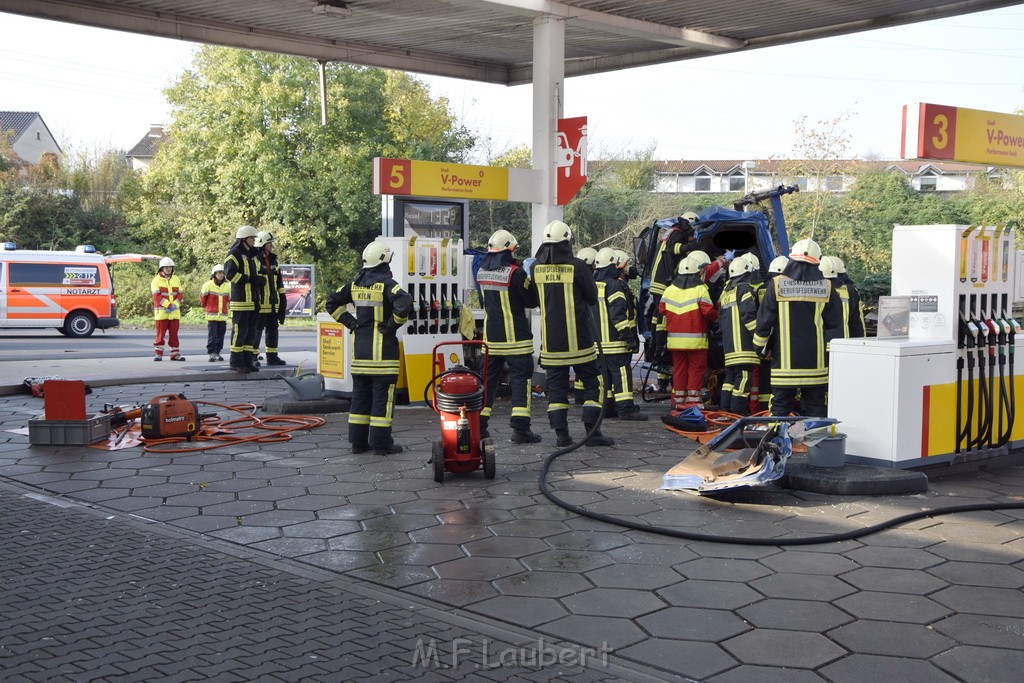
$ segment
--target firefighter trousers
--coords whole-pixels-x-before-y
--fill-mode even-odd
[[[512,406],[510,425],[514,431],[529,431],[531,420],[531,403],[534,362],[532,353],[512,356],[489,356],[486,383],[486,404],[481,413],[481,418],[489,419],[498,390],[503,369],[508,367]]]
[[[254,344],[254,350],[258,353],[265,330],[266,338],[266,352],[269,354],[278,352],[279,336],[279,326],[277,314],[260,313],[257,317],[257,321]]]
[[[207,329],[208,333],[206,350],[208,354],[218,354],[223,350],[227,321],[220,321],[212,320],[207,322]]]
[[[673,409],[699,404],[704,383],[704,378],[707,367],[707,349],[672,349],[673,390],[672,401]]]
[[[740,415],[746,415],[750,413],[751,409],[749,405],[751,394],[759,391],[758,387],[760,367],[754,364],[746,364],[742,365],[734,365],[726,367],[721,393],[720,404],[721,409]]]
[[[177,319],[165,319],[161,320],[155,320],[155,330],[154,351],[156,358],[162,358],[164,351],[165,337],[170,348],[170,355],[171,359],[179,357],[180,353],[178,332],[179,332],[180,321]]]
[[[773,387],[771,406],[771,414],[777,416],[786,416],[795,411],[798,391],[800,395],[801,414],[810,417],[827,417],[827,385],[822,384],[818,385],[807,385],[799,387]]]
[[[614,401],[617,411],[620,415],[635,413],[638,409],[633,400],[631,364],[632,354],[628,353],[607,354],[603,357],[607,368],[610,384],[607,395]]]
[[[395,388],[397,381],[397,375],[372,375],[352,374],[353,383],[351,405],[348,419],[350,444],[355,447],[389,448],[393,445],[392,428]]]
[[[568,401],[570,366],[550,366],[545,368],[547,377],[548,411],[549,426],[553,429],[567,429],[568,425],[567,417],[569,408]],[[583,392],[584,400],[582,420],[585,425],[594,425],[600,416],[601,406],[600,400],[604,393],[604,379],[596,359],[588,362],[572,366],[578,380],[583,382]]]

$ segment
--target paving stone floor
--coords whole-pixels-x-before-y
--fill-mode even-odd
[[[507,442],[506,407],[499,403],[491,423],[498,446],[498,477],[488,482],[480,472],[434,484],[427,461],[438,428],[432,412],[420,406],[396,409],[395,439],[409,450],[387,458],[347,452],[345,415],[326,415],[327,425],[280,444],[245,444],[197,454],[157,455],[134,449],[109,453],[82,447],[29,447],[26,437],[0,431],[0,477],[56,495],[331,572],[462,615],[484,618],[595,649],[607,643],[615,661],[663,676],[719,681],[770,680],[862,681],[880,675],[909,680],[1013,681],[1024,659],[1024,510],[981,512],[930,518],[856,540],[803,546],[758,546],[679,540],[589,519],[555,506],[540,493],[536,476],[553,443],[519,446]],[[834,497],[777,489],[728,492],[715,499],[658,490],[662,474],[692,449],[684,440],[664,430],[659,423],[609,422],[604,431],[618,440],[614,448],[576,450],[551,465],[551,487],[567,502],[641,523],[715,535],[783,539],[865,527],[907,512],[968,503],[1024,501],[1024,467],[1007,468],[933,480],[926,494],[885,497]],[[104,387],[89,397],[90,406],[135,403],[182,390],[190,399],[235,403],[236,382]],[[41,409],[37,398],[8,397],[0,401],[0,429],[18,427]],[[245,400],[258,402],[283,390],[277,381],[244,382]],[[534,406],[537,430],[547,434],[542,400]]]

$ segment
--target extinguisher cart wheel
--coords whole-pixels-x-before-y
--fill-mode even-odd
[[[434,475],[434,481],[439,483],[443,482],[445,470],[444,461],[444,453],[442,444],[439,440],[432,443],[432,460]]]
[[[481,441],[481,446],[483,461],[484,478],[491,479],[495,478],[496,471],[495,454],[495,448],[492,438],[486,438]]]

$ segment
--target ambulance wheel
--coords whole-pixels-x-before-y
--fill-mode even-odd
[[[484,478],[491,479],[495,478],[496,473],[495,454],[495,449],[493,441],[490,437],[481,441],[481,446],[483,461]]]
[[[65,321],[63,328],[67,336],[78,338],[90,336],[94,331],[96,327],[96,323],[95,319],[90,313],[82,311],[75,311],[68,315]]]
[[[432,443],[432,460],[434,476],[434,481],[439,483],[443,482],[445,470],[444,467],[444,455],[442,443],[438,441]]]
[[[67,336],[68,332],[62,327],[58,327],[56,328],[55,328],[61,335],[66,336]]]

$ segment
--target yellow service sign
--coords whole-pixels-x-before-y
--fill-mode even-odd
[[[345,379],[345,359],[347,351],[347,328],[339,323],[332,323],[320,322],[318,342],[319,371],[325,378]]]
[[[508,200],[509,185],[508,168],[400,159],[376,158],[374,162],[373,191],[378,194],[497,200]]]
[[[1003,166],[1024,167],[1024,116],[941,105],[919,103],[904,107],[903,146],[905,158],[933,159]]]

